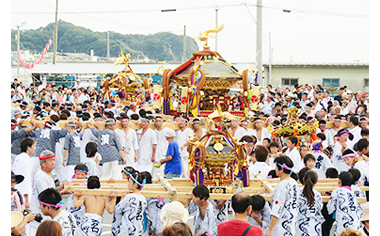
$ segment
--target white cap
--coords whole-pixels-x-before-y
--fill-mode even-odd
[[[164,133],[164,136],[170,138],[177,136],[175,135],[175,131],[171,129],[170,129]]]
[[[184,208],[183,204],[177,201],[173,201],[169,203],[164,205],[161,211],[160,218],[163,223],[163,228],[170,226],[178,222],[180,222],[187,223],[189,214],[188,210]]]

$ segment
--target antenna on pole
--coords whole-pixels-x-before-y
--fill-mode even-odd
[[[183,42],[183,56],[182,61],[183,63],[186,59],[186,25],[184,25],[184,29]]]
[[[58,29],[58,21],[57,17],[58,13],[58,0],[56,0],[56,4],[55,19],[54,36],[54,45],[53,60],[53,64],[57,63],[56,62],[57,46]]]
[[[111,58],[110,57],[110,53],[109,40],[109,31],[107,31],[107,59]]]

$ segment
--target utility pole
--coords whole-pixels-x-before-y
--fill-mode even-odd
[[[110,53],[109,40],[109,31],[107,31],[107,59],[111,58],[110,57]]]
[[[268,84],[271,84],[271,79],[272,63],[272,56],[271,41],[271,32],[269,32],[269,67],[268,72],[269,70],[268,75],[269,73],[268,77],[269,81]]]
[[[17,28],[17,54],[20,50],[20,28],[21,24],[19,23],[18,22],[16,26]],[[17,75],[19,75],[19,72],[20,62],[18,58],[17,63]]]
[[[215,23],[215,28],[219,27],[218,26],[218,6],[216,6],[215,11],[215,16],[216,18]],[[215,51],[219,50],[218,49],[218,42],[217,44],[218,40],[217,33],[215,35]]]
[[[264,83],[262,69],[262,0],[257,0],[257,31],[256,50],[256,59],[258,74],[258,79],[261,80],[262,80],[262,86],[264,86]]]
[[[58,30],[58,21],[57,17],[58,13],[58,0],[56,0],[56,4],[55,19],[54,36],[54,45],[53,60],[53,64],[57,63],[56,62],[57,46]]]
[[[182,61],[183,63],[186,59],[186,25],[184,25],[184,29],[183,44],[183,56]]]

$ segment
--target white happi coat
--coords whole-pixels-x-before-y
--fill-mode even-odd
[[[146,198],[142,195],[133,193],[129,193],[116,205],[113,217],[111,235],[114,236],[121,235],[119,236],[127,235],[131,235],[138,236],[143,235],[144,231],[144,212],[146,211],[147,205]]]
[[[333,149],[333,153],[331,157],[331,160],[333,165],[338,171],[340,173],[343,171],[348,171],[350,168],[344,161],[342,158],[342,147],[340,143],[338,142],[336,142]],[[347,148],[349,148],[348,146],[347,144]]]
[[[163,223],[160,219],[161,211],[165,203],[164,199],[152,198],[146,198],[147,202],[146,217],[147,226],[146,227],[146,232],[149,231],[155,232],[155,235],[159,235],[162,231],[163,227]]]
[[[299,189],[298,213],[296,227],[296,235],[300,235],[321,236],[322,234],[322,224],[325,220],[321,212],[323,206],[321,194],[313,188],[314,198],[314,205],[308,205],[307,200],[303,194],[304,186]]]
[[[154,131],[156,135],[157,139],[157,144],[155,156],[155,161],[157,162],[161,160],[166,158],[166,154],[168,145],[168,141],[166,139],[164,135],[169,129],[168,127],[164,127],[161,131],[158,131],[156,128]]]
[[[55,185],[53,179],[46,173],[39,169],[34,176],[32,184],[32,194],[30,202],[30,209],[35,213],[39,213],[43,216],[43,220],[50,219],[51,219],[51,217],[43,215],[40,209],[39,208],[40,204],[38,200],[38,195],[43,191],[48,188],[55,188]],[[36,228],[38,227],[40,223],[36,222],[37,221],[33,221],[28,224]]]
[[[146,171],[150,173],[152,173],[152,164],[151,159],[153,151],[153,145],[157,145],[157,140],[155,132],[152,129],[148,128],[148,129],[144,134],[143,136],[140,136],[139,142],[138,144],[140,148],[139,149],[138,153],[137,170],[140,172]]]
[[[273,195],[273,200],[271,212],[271,215],[277,217],[278,221],[273,230],[273,235],[288,235],[295,236],[295,225],[298,213],[298,208],[297,206],[299,197],[298,190],[298,184],[293,178],[283,180],[276,185]]]
[[[255,219],[250,216],[247,216],[247,221],[252,225],[261,227],[264,233],[268,230],[271,219],[271,209],[268,202],[266,200],[264,207],[259,213],[259,218],[262,222],[262,225],[259,225],[256,221]]]
[[[179,147],[181,147],[183,145],[190,139],[189,136],[193,135],[193,130],[189,128],[186,128],[183,132],[181,129],[176,132],[176,136],[175,141],[177,141]],[[187,177],[188,162],[188,158],[189,154],[187,151],[187,147],[185,146],[183,150],[179,152],[181,152],[182,171],[181,177]]]
[[[360,227],[361,210],[358,204],[357,198],[355,196],[352,190],[347,187],[340,187],[340,188],[333,190],[329,201],[327,204],[327,210],[330,215],[335,212],[335,219],[337,223],[336,232],[335,230],[335,235],[337,235],[346,228],[351,228],[355,230],[359,229]]]
[[[320,151],[315,151],[311,154],[315,157],[315,164],[313,168],[314,172],[315,170],[318,175],[318,178],[325,178],[325,173],[328,168],[333,167],[334,167],[327,155]]]
[[[125,155],[127,162],[126,166],[130,166],[134,168],[137,168],[137,163],[134,161],[135,151],[139,149],[138,141],[137,136],[135,130],[131,129],[130,130],[128,134],[129,135],[126,135],[123,129],[115,129],[115,131],[119,137],[122,145],[125,149]]]
[[[210,199],[211,200],[207,200],[213,205],[215,219],[216,227],[221,223],[224,222],[228,221],[228,202],[227,202],[223,205],[221,209],[219,209],[215,208],[215,204],[216,205],[218,200]]]
[[[215,220],[214,209],[213,205],[210,202],[206,210],[203,221],[201,218],[199,207],[198,205],[194,204],[195,203],[191,200],[189,207],[187,208],[190,214],[194,213],[194,234],[205,232],[207,232],[214,236],[217,236],[217,228]]]
[[[53,219],[53,221],[57,221],[62,227],[62,236],[73,236],[75,235],[76,227],[76,221],[74,216],[69,212],[65,210],[60,210],[59,214],[56,215]]]
[[[257,139],[257,141],[255,145],[262,145],[264,138],[270,138],[268,139],[272,140],[272,137],[269,132],[267,128],[262,128],[261,133],[261,140],[259,140],[257,134],[257,130],[255,129],[253,129],[252,135],[254,135]]]
[[[294,147],[291,152],[288,147],[287,151],[286,149],[285,155],[289,157],[293,162],[293,171],[297,173],[305,166],[301,159],[301,156],[298,150],[297,151],[297,147]]]

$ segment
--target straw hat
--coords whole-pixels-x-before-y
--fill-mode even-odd
[[[13,171],[11,171],[11,179],[15,178],[18,185],[20,183],[24,180],[24,176],[20,175],[15,175]]]
[[[20,212],[12,211],[11,212],[11,228],[12,228],[18,225],[22,222],[23,218],[23,216]]]
[[[176,223],[177,222],[182,222],[187,223],[189,214],[188,210],[184,208],[183,204],[177,201],[172,201],[171,203],[165,204],[161,211],[160,218],[163,223],[163,228],[170,226]]]
[[[364,221],[369,220],[369,202],[367,202],[363,207],[363,214],[361,219],[360,220],[360,221]]]

